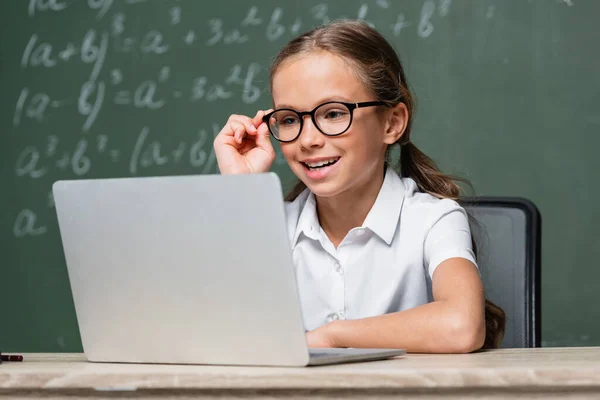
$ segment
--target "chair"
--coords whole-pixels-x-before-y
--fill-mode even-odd
[[[484,286],[486,298],[498,305],[505,311],[507,317],[506,332],[500,348],[521,348],[540,347],[541,339],[541,216],[536,206],[530,201],[522,198],[484,197],[461,198],[460,203],[468,212],[471,222],[471,228],[477,251],[477,259]]]

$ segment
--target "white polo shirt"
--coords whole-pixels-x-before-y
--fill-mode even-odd
[[[312,330],[335,319],[355,319],[379,315],[409,309],[432,301],[431,278],[437,266],[446,259],[460,256],[476,264],[471,243],[471,235],[466,212],[454,200],[440,199],[419,191],[415,182],[409,178],[400,178],[392,168],[388,167],[380,192],[362,227],[353,228],[336,249],[320,226],[316,211],[316,201],[314,195],[307,189],[292,202],[286,203],[287,221],[305,326],[306,330]]]

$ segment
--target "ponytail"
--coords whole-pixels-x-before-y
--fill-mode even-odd
[[[494,349],[499,347],[504,337],[506,322],[506,315],[504,310],[489,300],[485,298],[485,314],[486,334],[484,343],[481,349]]]
[[[456,181],[467,182],[457,177],[451,177],[445,174],[441,173],[434,161],[422,152],[411,142],[406,142],[401,145],[400,160],[400,175],[403,177],[408,177],[413,179],[421,191],[426,192],[438,198],[448,198],[457,200],[460,194],[460,188]]]
[[[284,200],[287,202],[291,202],[295,200],[306,188],[306,185],[300,180],[298,180],[298,181],[292,189],[293,190],[289,191]]]

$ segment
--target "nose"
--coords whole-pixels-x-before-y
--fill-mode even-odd
[[[324,135],[320,132],[313,122],[310,116],[307,115],[302,117],[304,117],[304,121],[301,133],[300,134],[299,141],[302,147],[306,149],[322,147],[325,143],[325,139]]]

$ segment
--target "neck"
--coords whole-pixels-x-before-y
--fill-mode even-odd
[[[372,179],[369,179],[364,183],[344,192],[334,196],[325,198],[316,196],[318,218],[322,229],[327,235],[336,248],[346,236],[351,229],[362,226],[369,212],[373,206],[382,187],[385,173],[385,169],[383,174],[378,172]],[[377,171],[382,171],[378,167]]]

